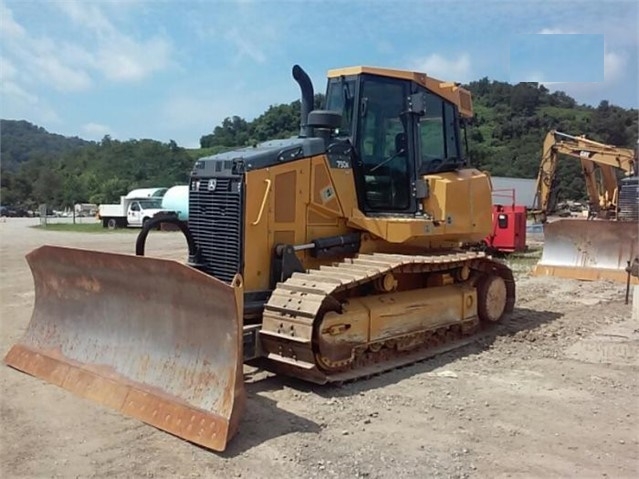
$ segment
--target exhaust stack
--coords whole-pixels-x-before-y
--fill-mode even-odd
[[[300,137],[309,137],[313,136],[313,129],[308,124],[308,116],[313,108],[314,102],[314,92],[312,83],[308,75],[298,64],[293,66],[292,73],[293,77],[300,86],[301,94],[300,128]]]

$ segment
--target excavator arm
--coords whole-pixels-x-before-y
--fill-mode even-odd
[[[537,186],[536,207],[532,213],[541,218],[543,223],[554,206],[557,167],[559,155],[564,155],[580,160],[590,204],[594,208],[599,212],[614,213],[617,203],[618,193],[617,170],[621,171],[628,176],[636,174],[636,152],[630,149],[622,148],[594,141],[581,136],[574,136],[554,130],[550,130],[544,139],[542,157],[537,178]],[[600,173],[601,181],[597,178],[597,169]]]

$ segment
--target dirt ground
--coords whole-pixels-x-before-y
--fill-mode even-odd
[[[624,304],[625,285],[529,277],[530,262],[516,263],[518,297],[515,317],[496,328],[493,334],[459,350],[405,368],[340,387],[319,387],[246,368],[248,407],[238,435],[224,454],[210,452],[12,369],[0,365],[1,402],[0,473],[5,478],[58,477],[284,478],[293,477],[443,478],[482,477],[639,477],[639,323],[631,321],[630,307]],[[1,323],[0,352],[3,356],[28,325],[34,300],[32,278],[23,255],[44,243],[132,253],[136,234],[52,232],[29,228],[36,220],[11,218],[0,224]],[[187,251],[179,233],[152,233],[146,254],[183,260]]]

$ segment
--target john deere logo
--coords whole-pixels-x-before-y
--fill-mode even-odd
[[[217,180],[215,179],[209,179],[207,188],[209,192],[210,191],[215,191],[217,184]]]

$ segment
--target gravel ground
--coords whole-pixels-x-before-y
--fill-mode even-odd
[[[249,404],[238,435],[224,454],[215,454],[4,366],[0,368],[1,402],[0,471],[3,477],[225,477],[265,478],[304,477],[414,477],[455,478],[478,477],[639,477],[639,439],[638,418],[639,322],[631,320],[630,307],[624,304],[624,285],[529,277],[530,258],[514,262],[519,290],[515,317],[495,329],[491,335],[468,346],[420,363],[342,387],[321,387],[245,368]],[[37,220],[11,218],[0,224],[1,351],[3,355],[26,329],[33,304],[33,284],[24,254],[44,243],[119,252],[133,252],[135,234],[54,232],[30,228]],[[152,233],[146,254],[184,260],[187,251],[180,233]]]

